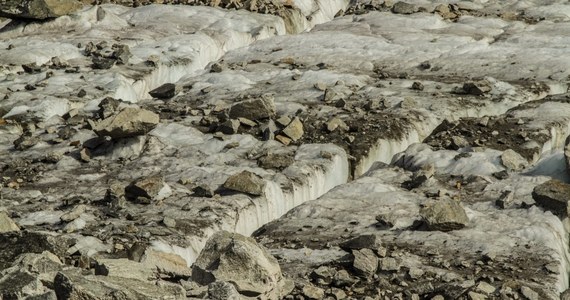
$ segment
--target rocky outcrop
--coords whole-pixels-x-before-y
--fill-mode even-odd
[[[10,18],[38,19],[40,20],[58,17],[72,13],[76,11],[82,7],[82,4],[76,0],[2,0],[0,3],[0,16]]]
[[[277,260],[251,238],[235,233],[220,231],[212,236],[208,241],[193,266],[192,273],[192,279],[200,284],[207,285],[219,281],[231,282],[240,294],[251,297],[261,297],[267,299],[280,299],[283,295],[284,280]]]

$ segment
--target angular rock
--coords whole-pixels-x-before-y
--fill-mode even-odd
[[[26,253],[19,256],[14,262],[11,267],[0,272],[0,298],[7,299],[15,299],[24,298],[24,296],[30,297],[39,296],[43,294],[45,290],[43,281],[51,281],[56,272],[62,269],[63,265],[57,256],[46,251],[40,254],[32,253]]]
[[[420,213],[426,225],[428,230],[448,231],[462,229],[469,221],[465,211],[460,202],[449,198],[443,198],[429,204],[420,210]]]
[[[149,93],[152,97],[160,99],[169,99],[175,96],[179,93],[179,89],[177,85],[172,83],[166,83],[150,91]]]
[[[304,133],[303,124],[298,117],[295,117],[289,124],[288,126],[284,128],[282,132],[288,137],[295,141],[299,140],[303,135]]]
[[[526,286],[522,286],[520,289],[521,293],[525,298],[525,299],[532,300],[536,300],[540,299],[539,295],[537,292]]]
[[[335,117],[331,119],[326,123],[326,127],[329,132],[332,132],[338,129],[345,131],[349,129],[349,128],[345,122],[342,119]]]
[[[318,283],[320,284],[329,285],[332,281],[334,277],[335,273],[335,271],[333,268],[325,266],[320,266],[320,267],[316,269],[311,273],[311,277]]]
[[[251,172],[247,171],[243,171],[233,175],[228,178],[223,185],[224,188],[236,191],[253,195],[262,195],[264,191],[265,186],[265,182],[262,178],[255,174]]]
[[[104,70],[112,68],[116,62],[117,61],[111,58],[110,58],[95,56],[93,57],[92,58],[92,68],[95,69]]]
[[[125,195],[127,199],[144,203],[150,203],[150,201],[159,201],[167,197],[171,194],[171,190],[169,186],[165,183],[163,176],[156,176],[144,177],[136,180],[129,185],[125,189]]]
[[[45,19],[58,17],[72,13],[83,7],[81,3],[75,0],[2,0],[0,3],[0,16],[15,19],[23,18],[28,19],[37,19],[41,20]]]
[[[353,266],[356,273],[362,276],[366,277],[370,277],[375,274],[378,266],[378,258],[372,250],[368,249],[363,249],[359,250],[353,250],[352,253],[354,257]]]
[[[286,168],[293,164],[295,160],[292,154],[288,153],[268,153],[267,155],[263,156],[258,159],[258,165],[264,168],[273,169],[277,169],[281,170]]]
[[[0,233],[2,233],[14,231],[18,231],[20,230],[16,223],[8,216],[6,212],[0,212]]]
[[[377,235],[371,234],[367,234],[365,235],[361,235],[351,239],[343,242],[339,244],[339,247],[345,251],[367,249],[375,250],[381,248],[382,244],[380,239]]]
[[[10,245],[10,247],[0,247],[0,270],[7,268],[19,256],[23,253],[42,253],[47,250],[60,258],[64,257],[71,242],[66,238],[47,233],[39,232],[20,231],[18,232],[9,232],[0,234],[0,245]]]
[[[161,274],[167,274],[171,276],[187,278],[191,276],[192,270],[188,266],[186,260],[177,254],[158,251],[154,250],[148,247],[141,256],[140,261],[144,265],[155,270]]]
[[[214,196],[215,194],[215,192],[213,188],[206,184],[202,184],[193,188],[193,196],[200,197],[206,197],[210,198]]]
[[[154,129],[159,122],[159,116],[152,112],[144,109],[132,108],[125,108],[115,115],[100,121],[96,123],[92,123],[92,129],[100,136],[109,136],[114,139],[143,135]]]
[[[509,149],[504,151],[501,155],[501,163],[509,170],[518,171],[522,170],[528,165],[528,161],[524,158],[518,153],[511,149]]]
[[[74,220],[78,218],[83,213],[84,213],[87,207],[85,205],[81,204],[76,206],[70,211],[61,216],[60,219],[65,222],[69,222]]]
[[[231,282],[236,288],[239,293],[251,297],[261,296],[270,299],[277,299],[282,296],[281,291],[284,285],[284,281],[282,276],[280,267],[276,259],[272,256],[263,248],[256,243],[254,239],[236,233],[232,233],[225,231],[221,231],[216,233],[209,239],[192,268],[192,279],[202,285],[206,285],[216,281],[224,281]]]
[[[536,201],[537,205],[563,218],[568,216],[569,214],[570,189],[570,185],[555,179],[553,179],[539,185],[534,188],[532,194],[533,199]]]
[[[468,94],[474,95],[478,95],[479,96],[489,92],[493,89],[489,81],[485,80],[479,80],[481,81],[466,82],[463,86],[463,91]]]
[[[496,206],[502,209],[505,209],[510,207],[514,200],[514,194],[512,191],[508,191],[508,190],[503,192],[502,193],[499,197],[500,198],[495,201]]]
[[[237,133],[240,125],[240,121],[236,119],[231,119],[226,121],[218,126],[217,131],[221,132],[225,134],[233,134]]]
[[[255,99],[251,100],[247,100],[239,102],[231,106],[229,110],[229,117],[233,119],[241,118],[245,118],[251,120],[257,120],[269,118],[275,116],[275,104],[273,98],[269,96],[265,96]]]
[[[79,269],[69,269],[60,272],[55,276],[54,285],[54,289],[57,295],[58,299],[83,299],[87,300],[110,299],[164,299],[167,297],[171,299],[186,299],[186,293],[181,285],[157,285],[152,282],[126,278],[107,276],[99,276],[87,274],[83,274]]]
[[[389,257],[385,258],[380,259],[378,268],[383,271],[390,271],[388,272],[394,271],[398,271],[400,268],[400,266],[398,262],[395,258]]]

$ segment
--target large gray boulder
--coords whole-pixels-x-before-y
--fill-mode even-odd
[[[32,19],[37,19],[41,20],[45,19],[58,17],[72,13],[76,11],[82,7],[82,5],[79,1],[73,0],[0,0],[0,16],[15,19],[19,18]]]
[[[122,110],[117,114],[109,117],[91,125],[93,130],[100,136],[109,136],[114,139],[117,139],[129,137],[143,135],[154,129],[159,122],[159,116],[153,112],[143,109],[129,107]]]
[[[230,118],[234,119],[241,118],[245,118],[251,120],[256,120],[269,118],[275,116],[275,112],[276,110],[274,100],[272,96],[263,96],[256,99],[242,101],[235,104],[231,106],[228,113]]]
[[[240,294],[252,297],[258,297],[269,299],[280,299],[285,282],[282,276],[280,267],[276,259],[268,253],[266,249],[257,244],[254,239],[235,233],[220,231],[213,235],[208,241],[193,266],[192,273],[192,279],[202,285],[207,285],[217,281],[224,281],[232,283]]]
[[[469,221],[465,211],[460,202],[449,198],[444,198],[439,200],[431,202],[421,209],[420,214],[427,226],[427,230],[451,231],[460,229],[466,226]]]

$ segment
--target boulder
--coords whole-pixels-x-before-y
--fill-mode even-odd
[[[501,162],[508,170],[519,171],[524,169],[528,164],[527,160],[524,158],[518,153],[511,149],[509,149],[504,151],[501,155]]]
[[[266,249],[257,244],[254,239],[225,231],[221,231],[214,234],[207,242],[192,268],[192,279],[201,285],[207,285],[217,281],[224,281],[232,283],[240,294],[251,297],[259,297],[269,299],[279,299],[285,284],[280,267],[276,259],[268,253]]]
[[[158,175],[156,176],[143,177],[134,181],[128,186],[125,189],[125,195],[127,199],[143,203],[150,203],[150,201],[159,201],[164,199],[170,195],[172,191],[170,187],[166,184],[163,177]]]
[[[65,254],[69,247],[70,243],[68,239],[48,233],[38,232],[19,231],[17,232],[9,232],[0,234],[0,245],[10,245],[10,247],[0,247],[0,271],[10,266],[15,259],[23,253],[42,253],[47,250],[60,258],[64,257]]]
[[[465,211],[460,202],[449,198],[444,198],[428,204],[420,210],[420,214],[427,226],[428,231],[429,230],[450,231],[460,229],[466,226],[469,221]]]
[[[343,242],[339,244],[340,248],[346,251],[355,250],[366,249],[364,248],[375,250],[381,248],[382,244],[380,239],[377,235],[371,234],[367,234],[365,235],[361,235]]]
[[[143,135],[155,128],[159,122],[159,116],[153,112],[144,109],[128,107],[122,110],[118,113],[96,123],[94,122],[91,123],[92,129],[100,136],[109,136],[114,139]]]
[[[569,213],[570,189],[570,185],[561,181],[553,179],[539,185],[533,189],[532,196],[537,205],[561,217],[567,217]]]
[[[231,106],[228,113],[230,118],[234,119],[241,118],[245,118],[251,120],[256,120],[269,118],[275,116],[275,105],[273,97],[269,96],[266,96],[255,99],[242,101],[235,104]]]
[[[96,261],[95,271],[95,275],[109,276],[135,279],[145,281],[151,279],[155,277],[153,270],[155,268],[125,258],[121,259],[109,259],[97,258]]]
[[[247,171],[243,171],[233,175],[228,178],[223,185],[224,188],[239,192],[245,193],[253,195],[262,195],[265,187],[265,182],[262,178],[255,174],[251,172]]]
[[[63,265],[57,256],[46,251],[40,254],[34,253],[26,253],[21,255],[13,262],[11,267],[0,272],[0,299],[18,299],[28,297],[40,296],[45,293],[46,288],[43,286],[48,282],[52,282],[56,272],[62,269]]]
[[[235,287],[231,283],[223,281],[220,281],[211,283],[208,287],[208,291],[209,299],[216,300],[240,300],[241,298]]]
[[[464,83],[463,87],[463,91],[467,94],[475,95],[479,96],[489,92],[493,89],[489,81],[485,80],[481,80],[479,81],[473,81]]]
[[[58,299],[82,299],[87,300],[112,299],[186,299],[186,291],[179,285],[169,284],[157,285],[153,282],[120,277],[106,276],[100,276],[82,273],[79,269],[68,269],[57,273],[54,282],[54,289]]]
[[[37,19],[41,20],[45,19],[58,17],[72,13],[76,11],[82,7],[82,5],[79,1],[73,0],[2,0],[0,3],[0,16],[14,19],[18,19],[22,18],[27,19]]]
[[[166,83],[150,91],[149,93],[152,97],[160,99],[169,99],[175,96],[180,92],[180,90],[176,84],[170,83]]]
[[[370,277],[374,275],[377,269],[378,265],[378,258],[372,250],[368,249],[362,249],[360,250],[353,250],[352,253],[354,257],[353,267],[356,273],[362,276],[366,277]]]
[[[400,1],[400,2],[395,3],[392,8],[392,12],[398,14],[412,14],[418,11],[418,7],[416,5]]]

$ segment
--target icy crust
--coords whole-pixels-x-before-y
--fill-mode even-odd
[[[519,49],[522,37],[530,44],[535,31],[549,24],[530,25],[519,22],[508,22],[501,19],[465,17],[454,23],[446,21],[436,15],[420,14],[408,16],[374,12],[363,15],[342,17],[315,27],[311,32],[293,36],[280,36],[257,42],[247,47],[228,52],[217,64],[223,70],[181,79],[181,83],[189,87],[179,99],[191,98],[212,106],[228,106],[242,99],[270,93],[275,99],[278,115],[299,115],[319,131],[313,136],[307,135],[302,142],[320,142],[329,141],[343,145],[356,159],[353,169],[353,176],[360,176],[376,161],[390,162],[393,155],[406,149],[409,144],[423,141],[442,120],[457,120],[463,117],[476,117],[499,115],[522,103],[542,98],[549,94],[566,92],[567,85],[553,80],[554,73],[530,78],[512,77],[519,65],[507,63],[500,47]],[[367,128],[351,132],[357,140],[351,144],[337,139],[325,130],[320,132],[324,124],[313,121],[319,119],[328,120],[336,116],[346,121],[360,117],[371,120],[379,113],[386,113],[391,121],[382,123],[389,127],[397,127],[397,132]],[[489,82],[491,90],[483,95],[472,95],[461,92],[463,84],[476,78]],[[555,56],[559,48],[559,43],[541,40],[541,49]],[[527,59],[520,65],[533,70],[543,67],[542,58]],[[365,108],[365,103],[371,101],[381,103],[377,109]],[[363,139],[365,147],[353,146]],[[413,87],[415,83],[421,83],[421,89]],[[469,55],[477,56],[477,60],[469,59]],[[339,99],[347,103],[338,105]],[[519,36],[510,40],[505,37]],[[369,121],[376,124],[384,121]]]
[[[104,5],[90,8],[71,16],[65,16],[43,24],[20,24],[13,28],[4,28],[0,34],[0,64],[13,66],[3,67],[0,71],[0,93],[7,96],[0,107],[4,110],[13,110],[13,114],[35,108],[37,101],[32,100],[53,97],[72,100],[77,108],[92,100],[96,101],[108,95],[131,103],[149,97],[148,91],[166,82],[175,82],[184,75],[198,73],[210,62],[219,59],[225,52],[273,35],[285,33],[283,21],[278,17],[239,11],[232,12],[208,7],[168,6],[155,5],[129,9],[122,7]],[[102,41],[112,41],[129,46],[133,55],[127,65],[117,65],[108,70],[92,70],[90,57],[84,57],[84,47],[90,42],[96,44]],[[45,70],[36,74],[19,75],[14,78],[10,75],[23,70],[18,65],[33,63],[40,65],[49,62],[52,57],[58,57],[73,67],[78,67],[82,72],[69,73],[64,70]],[[56,104],[59,110],[48,114],[47,118],[53,115],[62,115],[67,108],[64,104]],[[77,93],[82,88],[88,93],[84,98],[77,97]],[[25,89],[26,85],[36,86],[35,90],[29,91]],[[156,67],[149,67],[145,62],[151,60]],[[54,73],[46,78],[46,71]]]
[[[294,272],[294,268],[313,270],[323,264],[330,265],[343,260],[336,245],[352,237],[367,234],[372,234],[380,237],[383,247],[395,252],[401,270],[418,268],[441,275],[441,279],[437,279],[431,283],[441,291],[450,291],[456,285],[469,280],[479,281],[477,273],[470,270],[470,263],[482,259],[482,255],[494,255],[493,260],[498,266],[503,261],[511,263],[525,275],[519,279],[502,272],[500,267],[485,270],[483,274],[505,279],[491,283],[500,289],[504,282],[515,280],[514,286],[525,285],[540,293],[542,299],[558,299],[558,295],[568,287],[568,238],[567,234],[568,220],[561,220],[552,214],[534,206],[528,209],[515,208],[501,210],[494,206],[494,200],[502,191],[509,190],[513,192],[517,201],[532,201],[530,194],[533,187],[547,180],[547,177],[535,177],[517,176],[501,181],[490,177],[485,187],[480,187],[476,193],[454,190],[449,186],[447,192],[463,203],[469,219],[465,228],[448,232],[414,230],[414,224],[419,218],[420,206],[429,200],[421,193],[401,189],[400,185],[411,177],[411,173],[398,168],[381,167],[350,183],[337,187],[317,200],[305,203],[294,209],[280,219],[265,226],[258,233],[258,239],[280,256],[283,270]],[[413,292],[419,289],[424,279],[407,281],[406,289]],[[394,222],[391,228],[378,224],[377,215]],[[554,274],[544,271],[543,266],[553,263],[560,272]],[[437,266],[443,260],[451,261],[451,267]],[[397,292],[398,288],[396,284],[385,289]],[[454,268],[460,261],[464,261],[464,267]],[[476,173],[465,167],[465,174]]]

